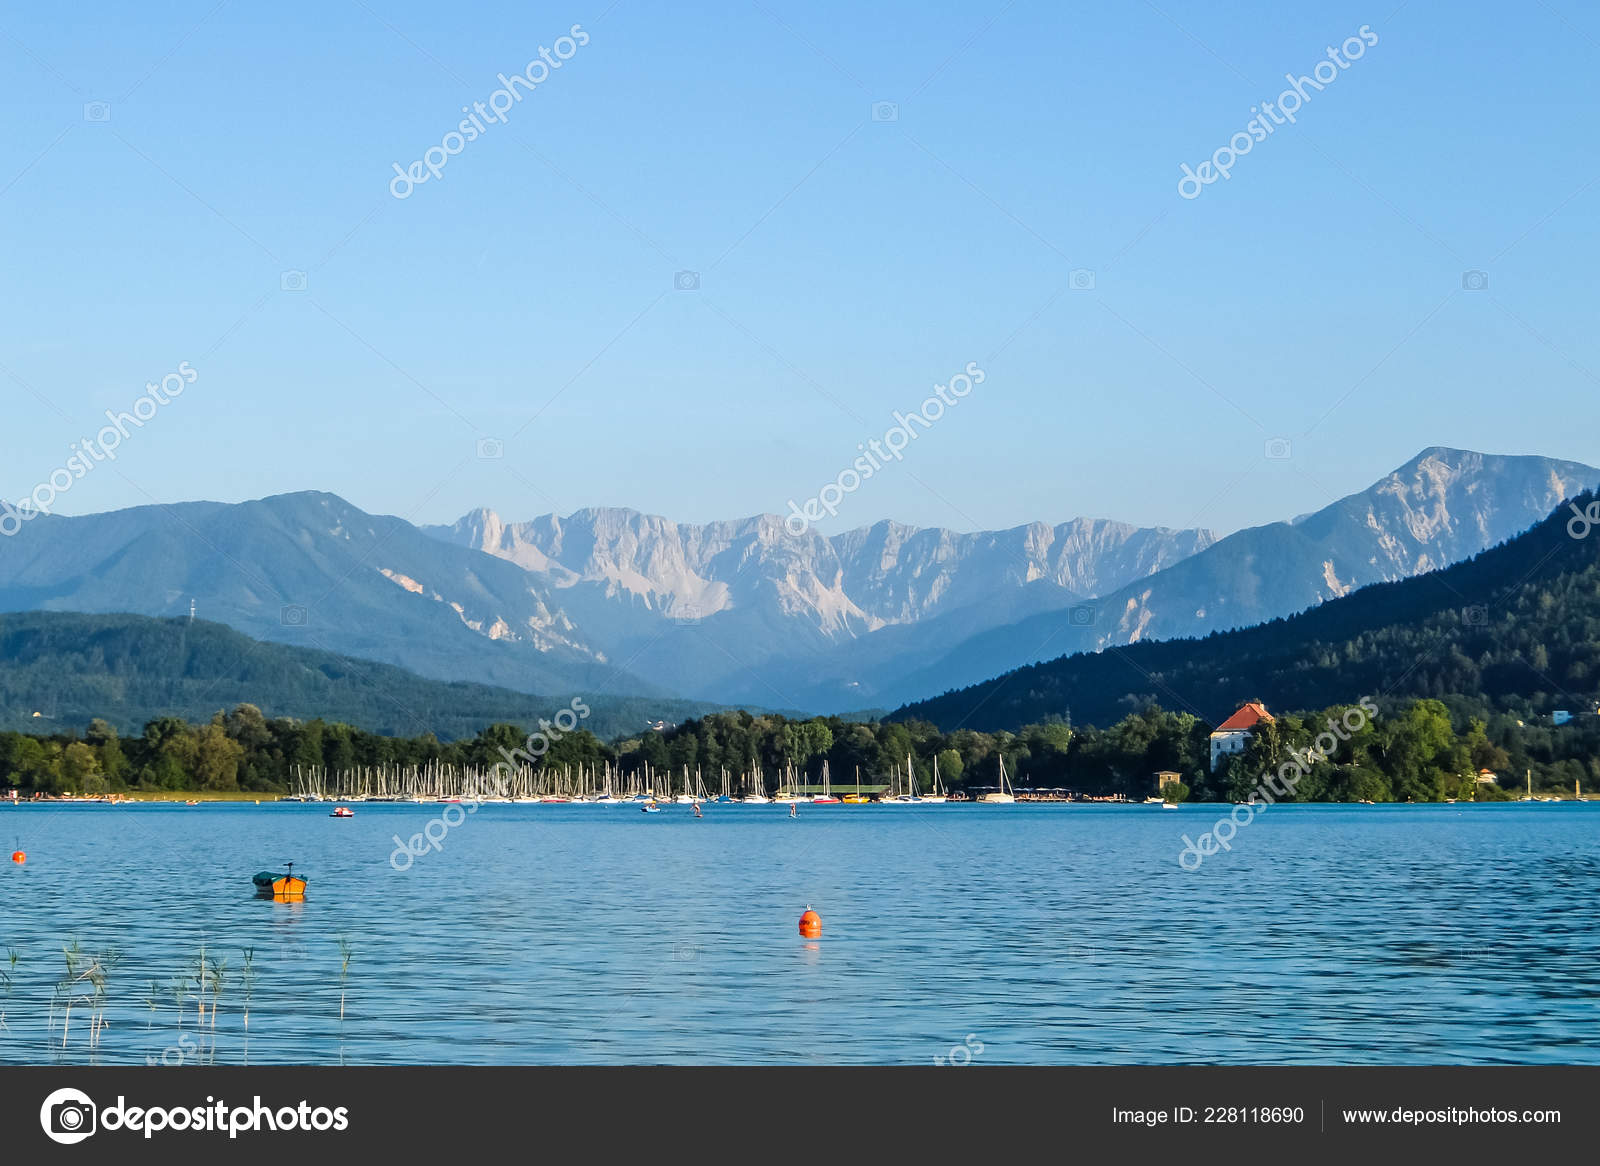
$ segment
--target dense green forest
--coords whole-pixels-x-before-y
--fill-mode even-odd
[[[346,722],[389,736],[430,732],[445,740],[469,738],[493,723],[531,721],[566,703],[488,685],[430,680],[398,667],[307,648],[259,641],[218,623],[126,615],[30,612],[0,615],[0,728],[37,732],[57,725],[84,726],[93,718],[103,719],[124,734],[139,733],[148,722],[171,716],[204,723],[215,711],[248,701],[277,716]],[[648,722],[696,716],[718,707],[707,703],[654,698],[594,696],[586,698],[592,710],[587,726],[605,738],[636,731]]]
[[[1591,712],[1600,693],[1600,533],[1574,539],[1566,527],[1574,512],[1565,505],[1528,532],[1459,564],[1400,582],[1372,585],[1290,618],[1198,639],[1146,643],[1063,657],[1011,672],[978,685],[901,708],[891,718],[994,729],[1061,717],[1078,724],[1108,724],[1153,702],[1219,722],[1246,699],[1261,698],[1272,708],[1317,708],[1366,695],[1450,699],[1484,717],[1503,712],[1530,722],[1560,709]],[[1580,511],[1593,501],[1592,493],[1576,501]]]
[[[626,771],[699,769],[714,790],[724,767],[735,775],[760,765],[770,790],[785,765],[816,778],[827,760],[837,786],[849,786],[859,768],[864,784],[882,785],[912,757],[920,786],[926,790],[937,757],[941,778],[955,791],[992,787],[1002,755],[1019,789],[1067,789],[1086,795],[1148,796],[1161,769],[1179,772],[1189,797],[1210,800],[1241,799],[1293,752],[1303,752],[1346,705],[1308,715],[1282,715],[1261,730],[1243,752],[1207,772],[1209,725],[1188,714],[1149,706],[1103,730],[1049,722],[989,733],[960,729],[945,734],[926,722],[857,723],[833,717],[796,721],[777,716],[725,711],[608,744],[584,729],[559,738],[544,759],[546,766],[616,764]],[[162,717],[135,736],[121,737],[110,723],[95,720],[82,735],[0,733],[0,789],[17,786],[25,793],[102,793],[134,789],[280,792],[290,788],[295,765],[342,771],[357,767],[442,765],[487,769],[524,741],[525,729],[508,723],[491,726],[467,741],[385,737],[337,723],[265,718],[255,706],[243,705],[199,725]],[[1562,726],[1524,724],[1506,714],[1477,719],[1465,703],[1413,700],[1380,703],[1380,715],[1311,768],[1296,792],[1302,800],[1430,800],[1504,796],[1473,781],[1478,769],[1489,767],[1519,789],[1524,771],[1532,770],[1535,789],[1571,793],[1574,781],[1600,788],[1600,717],[1582,717]]]

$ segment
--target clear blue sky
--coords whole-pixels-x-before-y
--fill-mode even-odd
[[[142,503],[328,489],[369,510],[440,522],[484,503],[511,517],[621,504],[695,521],[773,511],[813,494],[904,410],[972,360],[989,378],[889,469],[846,500],[829,530],[892,518],[968,529],[1087,514],[1227,530],[1319,508],[1436,443],[1600,462],[1595,311],[1600,164],[1593,152],[1600,11],[1579,1],[1407,3],[894,3],[476,4],[151,2],[15,6],[0,19],[3,87],[0,494],[19,499],[152,381],[188,360],[199,380],[57,504],[76,514]],[[1175,186],[1282,89],[1366,23],[1380,42],[1195,200]],[[403,202],[390,197],[391,163],[409,164],[576,22],[591,41]],[[481,437],[504,440],[503,459],[478,458]],[[679,269],[700,272],[698,292],[673,289]],[[1463,291],[1464,269],[1486,270],[1489,287]],[[1272,437],[1290,439],[1289,459],[1263,456]],[[873,121],[877,101],[898,103],[898,121]],[[284,290],[284,270],[308,272],[304,291]],[[1072,289],[1072,270],[1094,271],[1094,288]]]

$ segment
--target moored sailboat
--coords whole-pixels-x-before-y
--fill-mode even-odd
[[[999,788],[996,792],[986,793],[979,798],[979,802],[991,804],[1012,804],[1016,802],[1014,790],[1007,776],[1002,755],[999,759]]]
[[[896,795],[886,800],[884,804],[900,806],[917,805],[924,804],[925,799],[918,795],[911,756],[908,752],[906,760],[908,784],[908,792]]]
[[[933,758],[932,792],[924,797],[924,801],[931,804],[945,804],[948,800],[947,792],[943,787],[940,776],[937,753]]]
[[[765,787],[764,776],[760,768],[752,757],[750,784],[750,788],[742,800],[746,804],[768,804],[771,800],[765,794]]]
[[[839,804],[841,799],[831,793],[831,788],[829,763],[824,759],[822,771],[822,779],[823,789],[822,793],[811,798],[814,804]]]

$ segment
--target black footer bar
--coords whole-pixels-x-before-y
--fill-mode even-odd
[[[20,1068],[0,1069],[0,1153],[12,1161],[349,1162],[352,1155],[391,1154],[396,1161],[448,1154],[482,1157],[502,1147],[610,1155],[672,1154],[673,1145],[704,1160],[765,1155],[780,1147],[956,1156],[1049,1147],[1091,1161],[1206,1151],[1249,1162],[1291,1152],[1298,1161],[1349,1160],[1349,1154],[1456,1156],[1465,1161],[1539,1153],[1588,1154],[1600,1133],[1600,1067],[1016,1068],[953,1065],[941,1068]]]

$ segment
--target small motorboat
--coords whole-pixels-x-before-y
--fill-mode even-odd
[[[653,801],[645,803],[641,807],[641,811],[645,813],[661,813],[661,807]]]
[[[338,806],[330,813],[329,817],[340,818],[350,818],[354,817],[354,812],[348,806]]]
[[[288,862],[284,874],[267,871],[259,872],[251,878],[259,897],[270,898],[277,900],[293,900],[303,898],[308,880],[303,876],[294,876],[292,872],[293,862]]]

